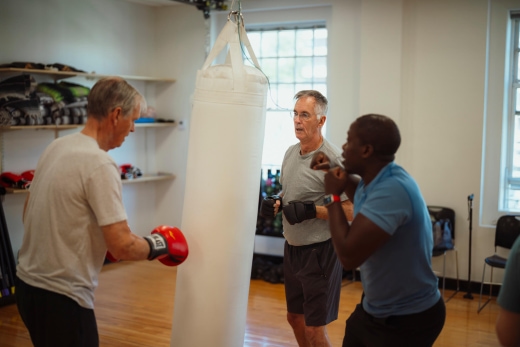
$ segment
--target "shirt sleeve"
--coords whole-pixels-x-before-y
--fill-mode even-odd
[[[127,220],[127,216],[124,207],[122,197],[122,185],[120,176],[117,167],[112,163],[107,163],[95,168],[87,181],[87,198],[89,203],[98,222],[98,226],[104,226]]]
[[[359,212],[369,219],[389,234],[393,235],[397,228],[407,222],[410,216],[410,211],[413,211],[411,200],[405,190],[399,185],[394,185],[386,184],[377,186],[369,195]]]

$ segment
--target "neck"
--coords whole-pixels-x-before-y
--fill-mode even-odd
[[[99,121],[94,118],[89,117],[81,133],[87,136],[91,137],[96,140],[101,150],[109,151],[106,147],[105,138],[103,129],[107,127],[102,124],[104,123]]]
[[[319,137],[312,141],[304,143],[305,142],[300,142],[300,154],[303,155],[307,154],[316,150],[320,147],[323,142],[323,137],[320,135]]]
[[[376,163],[369,168],[368,167],[366,171],[362,176],[366,187],[376,176],[377,176],[384,167],[390,163],[390,161],[380,161]]]

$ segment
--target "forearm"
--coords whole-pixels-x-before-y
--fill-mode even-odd
[[[150,246],[148,242],[143,238],[135,234],[131,234],[130,236],[118,249],[119,256],[112,253],[117,259],[124,260],[143,260],[148,259],[148,255],[150,254]]]
[[[344,191],[350,201],[354,203],[354,195],[357,187],[360,181],[360,177],[356,175],[350,174],[349,175],[348,173],[346,186]]]
[[[343,210],[346,217],[348,221],[352,221],[353,219],[353,204],[349,201],[351,200],[346,200],[341,203],[341,205]],[[327,220],[329,219],[329,214],[328,209],[324,206],[316,206],[316,218]]]
[[[140,260],[147,259],[150,252],[150,245],[144,238],[132,233],[126,221],[122,221],[108,226],[103,226],[102,228],[108,250],[114,258],[122,260]]]
[[[347,236],[350,230],[350,225],[348,221],[342,204],[337,203],[333,203],[326,208],[328,212],[329,225],[331,234],[331,236],[336,253],[341,263],[346,270],[351,270],[351,267],[346,256],[346,242]]]

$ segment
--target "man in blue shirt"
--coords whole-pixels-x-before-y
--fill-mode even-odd
[[[444,326],[446,312],[444,302],[438,289],[438,280],[431,267],[433,242],[430,215],[417,183],[403,168],[393,162],[401,140],[399,129],[393,120],[383,115],[370,114],[359,117],[352,123],[347,134],[347,141],[343,146],[344,169],[337,166],[330,169],[329,159],[324,153],[315,153],[310,167],[317,170],[328,170],[325,176],[325,192],[331,195],[326,198],[333,244],[340,261],[345,269],[360,268],[364,292],[362,301],[347,320],[343,346],[411,346],[415,347],[432,346]],[[354,220],[349,224],[336,197],[345,192],[354,205]]]

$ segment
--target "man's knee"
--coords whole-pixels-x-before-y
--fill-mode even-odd
[[[310,342],[312,346],[317,345],[324,345],[324,344],[328,339],[326,330],[326,326],[306,326],[305,329],[305,334],[308,341]]]
[[[298,314],[287,312],[287,320],[291,326],[303,326],[305,325],[304,316],[303,314]]]

